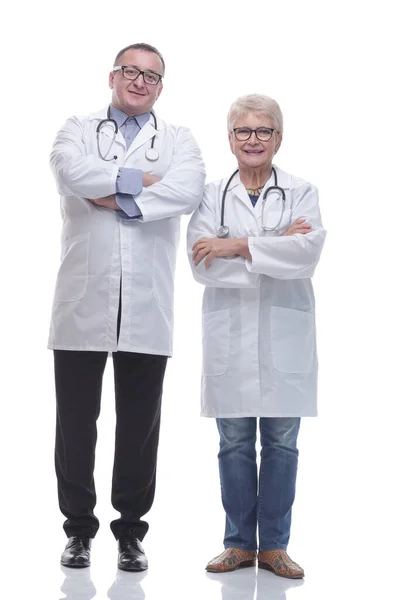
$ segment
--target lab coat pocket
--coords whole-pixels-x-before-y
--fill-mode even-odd
[[[273,363],[277,370],[284,373],[310,373],[314,370],[315,358],[315,323],[314,314],[294,309],[272,306],[270,319],[271,335],[271,347]]]
[[[229,309],[225,309],[203,314],[203,376],[217,376],[222,375],[227,371],[229,362],[230,340],[230,313]]]
[[[153,294],[160,306],[173,311],[174,297],[174,280],[176,260],[176,249],[171,243],[164,239],[156,236],[154,242],[153,273]]]
[[[62,262],[58,273],[54,301],[57,302],[72,302],[81,299],[86,292],[88,276],[88,261],[89,239],[89,233],[84,233],[72,237],[64,241],[62,249]]]

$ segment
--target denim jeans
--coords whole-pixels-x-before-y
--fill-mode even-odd
[[[233,418],[216,419],[220,437],[219,465],[222,499],[226,517],[224,544],[225,548],[234,547],[244,550],[254,550],[287,549],[290,533],[292,505],[294,501],[298,459],[297,440],[300,424],[300,418],[269,418],[263,417],[259,419],[261,448],[259,475],[257,471],[256,442],[257,430],[257,418],[253,417]]]

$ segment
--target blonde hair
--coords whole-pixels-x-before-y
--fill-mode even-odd
[[[280,108],[277,102],[271,98],[267,96],[259,94],[252,94],[243,96],[234,101],[230,108],[227,119],[228,127],[228,131],[231,132],[235,121],[240,117],[250,113],[263,115],[271,119],[274,127],[279,133],[283,133],[283,116]]]

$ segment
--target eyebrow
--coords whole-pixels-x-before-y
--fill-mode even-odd
[[[136,65],[120,65],[123,66],[128,67],[132,67],[137,69],[141,71],[150,72],[154,74],[162,76],[162,75],[155,71],[151,69],[140,69],[140,67]]]

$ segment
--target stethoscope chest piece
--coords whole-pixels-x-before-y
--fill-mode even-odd
[[[217,236],[218,238],[222,238],[226,237],[229,233],[229,227],[224,225],[222,225],[218,228],[217,232]]]
[[[145,157],[150,161],[153,162],[158,160],[159,158],[159,153],[154,147],[147,149],[145,153]]]

